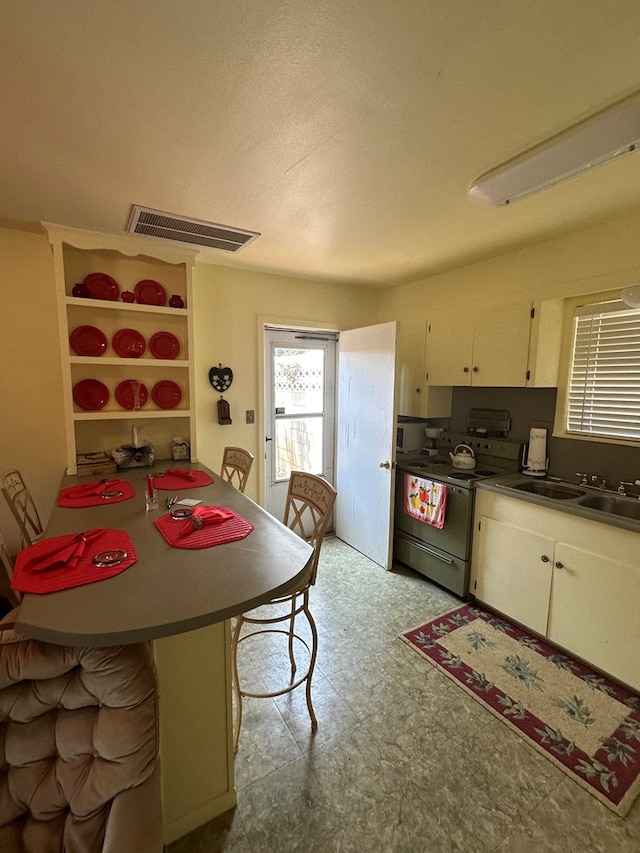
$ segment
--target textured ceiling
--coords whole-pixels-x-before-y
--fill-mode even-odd
[[[43,221],[117,234],[125,230],[132,204],[261,232],[262,236],[235,257],[211,249],[200,254],[203,260],[310,277],[382,285],[415,278],[640,209],[640,154],[634,154],[503,209],[470,203],[466,190],[482,173],[640,88],[640,17],[637,0],[403,0],[375,3],[370,0],[259,0],[231,3],[212,0],[107,0],[99,5],[80,0],[46,4],[39,0],[4,0],[0,7],[0,216],[4,220]]]

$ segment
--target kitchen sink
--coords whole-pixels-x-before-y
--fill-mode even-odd
[[[584,496],[586,492],[580,489],[567,486],[546,481],[526,481],[513,484],[508,484],[508,488],[556,500],[563,500],[572,499]]]
[[[640,521],[640,500],[636,500],[612,495],[591,495],[579,501],[580,506],[586,507],[615,515]]]

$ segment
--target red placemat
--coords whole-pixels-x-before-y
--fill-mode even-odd
[[[128,482],[117,479],[110,479],[65,488],[59,493],[57,504],[62,507],[74,507],[79,508],[121,502],[132,498],[135,493],[133,486]],[[121,491],[121,495],[116,494]]]
[[[230,519],[211,524],[206,524],[199,530],[194,529],[190,518],[182,519],[172,519],[170,512],[158,517],[154,523],[168,543],[173,547],[188,549],[206,548],[243,539],[253,531],[254,527],[249,521],[234,513]],[[212,507],[197,507],[196,510],[214,509]],[[233,512],[225,507],[217,508],[229,512]]]
[[[212,484],[215,481],[204,470],[176,469],[168,469],[162,474],[154,477],[155,488],[177,491],[181,489],[194,488],[200,487]]]
[[[120,573],[138,561],[138,557],[128,534],[124,530],[97,528],[82,533],[86,542],[78,538],[79,534],[68,534],[39,541],[18,553],[12,579],[12,588],[25,593],[47,593],[106,579]],[[115,565],[104,567],[95,566],[91,558],[100,553],[119,550],[125,551],[127,556],[123,561]]]

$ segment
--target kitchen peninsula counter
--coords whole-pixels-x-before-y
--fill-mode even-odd
[[[160,740],[165,844],[171,843],[236,805],[233,769],[231,679],[229,618],[264,603],[295,584],[307,571],[313,552],[310,546],[280,522],[201,464],[161,462],[153,467],[118,472],[116,476],[133,484],[136,496],[123,502],[78,509],[55,507],[45,534],[49,537],[101,527],[127,530],[139,560],[120,574],[104,580],[45,595],[28,594],[23,597],[16,629],[31,638],[74,647],[111,646],[152,640],[159,679],[160,707]],[[245,539],[202,549],[171,548],[153,522],[165,512],[168,491],[158,490],[158,511],[145,511],[146,475],[181,466],[208,471],[214,479],[213,485],[191,489],[186,481],[179,496],[202,500],[204,504],[228,507],[253,524],[254,529]],[[90,477],[64,476],[62,488],[101,479],[101,475]]]

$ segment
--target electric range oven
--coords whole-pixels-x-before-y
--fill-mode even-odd
[[[394,558],[409,566],[463,599],[469,598],[469,585],[475,485],[479,480],[518,470],[521,458],[522,443],[508,439],[480,438],[448,431],[440,436],[437,456],[419,454],[399,457],[396,466],[396,479],[394,525]],[[420,484],[421,479],[446,487],[444,524],[441,529],[415,517],[405,510],[405,505],[410,490]],[[448,454],[459,444],[466,444],[473,450],[477,466],[472,470],[454,467]]]

